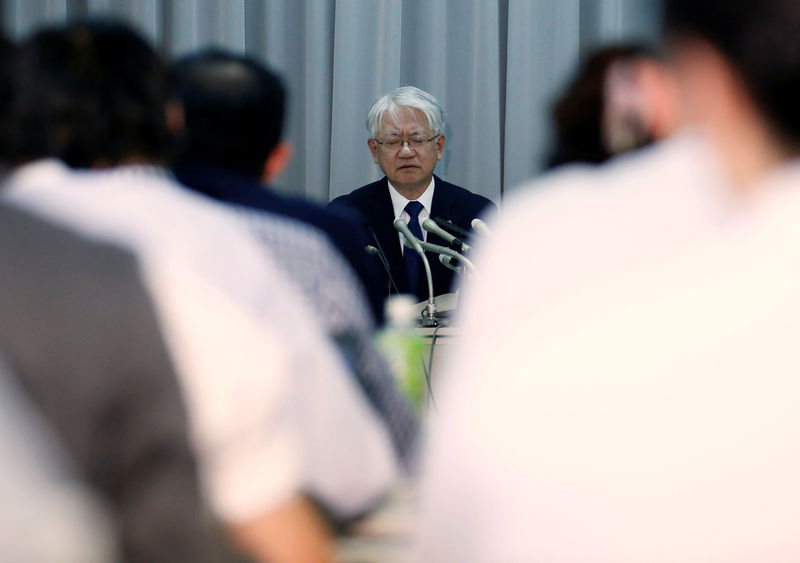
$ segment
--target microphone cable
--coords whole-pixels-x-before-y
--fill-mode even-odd
[[[374,241],[377,249],[379,253],[378,256],[387,274],[391,287],[390,289],[393,288],[396,294],[400,294],[399,290],[393,278],[388,261],[376,234],[370,225],[365,225],[371,234]]]
[[[442,325],[440,324],[435,327],[431,338],[429,357],[427,366],[426,367],[424,358],[420,358],[422,362],[423,371],[425,375],[427,385],[429,402],[434,410],[438,410],[432,387],[432,366],[435,346],[438,338],[438,332]]]

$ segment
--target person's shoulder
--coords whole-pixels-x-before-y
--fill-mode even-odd
[[[288,249],[299,256],[316,256],[329,255],[335,257],[339,255],[334,246],[334,242],[326,230],[310,221],[290,215],[268,211],[253,209],[244,212],[252,213],[250,222],[251,228],[262,234],[262,238],[273,242],[276,248]],[[320,208],[325,217],[331,218],[330,224],[334,226],[338,221],[342,226],[348,220],[347,216],[339,213],[335,210],[331,211]],[[319,210],[319,206],[314,206]]]
[[[335,208],[341,206],[355,208],[361,210],[366,206],[374,203],[374,198],[387,188],[386,178],[385,177],[373,182],[362,186],[348,193],[337,197],[330,202],[329,208]]]
[[[328,222],[337,218],[337,214],[329,209],[323,204],[293,195],[271,191],[270,195],[280,205],[275,205],[273,209],[269,210],[288,217],[294,219],[306,222],[319,228]]]
[[[495,204],[489,199],[460,186],[444,180],[436,176],[435,190],[439,192],[440,196],[452,201],[456,201],[472,210],[477,214],[486,210],[492,210],[496,208]]]
[[[42,266],[35,261],[31,262],[27,254],[34,250],[33,254],[46,253],[52,257],[41,264],[48,264],[45,268],[52,275],[57,267],[64,267],[69,272],[81,272],[87,277],[87,272],[107,271],[108,275],[98,280],[106,284],[109,278],[114,277],[118,269],[123,269],[133,262],[133,257],[126,249],[104,241],[86,237],[78,231],[52,221],[29,206],[13,200],[7,200],[0,203],[0,221],[3,227],[3,232],[11,236],[2,237],[5,244],[0,245],[0,251],[7,261],[16,257],[33,267]],[[19,248],[25,248],[28,252],[19,252]],[[13,266],[10,271],[16,271]]]
[[[271,197],[273,201],[272,205],[262,210],[268,213],[297,221],[324,233],[339,246],[345,241],[353,238],[355,230],[359,228],[362,222],[358,214],[346,206],[325,205],[321,203],[293,195],[281,194],[271,192]]]
[[[698,160],[697,152],[703,149],[691,139],[676,139],[620,157],[602,165],[577,164],[567,165],[518,186],[504,201],[504,215],[522,219],[526,215],[547,222],[564,222],[566,217],[574,218],[578,214],[588,221],[602,221],[605,212],[618,216],[624,216],[627,211],[645,211],[650,208],[655,208],[667,201],[677,199],[689,183],[695,183],[702,173],[703,163]]]
[[[330,205],[330,204],[326,207],[322,207],[323,212],[328,216],[331,222],[341,226],[351,228],[357,225],[359,226],[364,222],[360,214],[348,206]]]

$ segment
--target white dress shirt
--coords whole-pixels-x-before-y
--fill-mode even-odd
[[[800,561],[799,515],[800,419],[800,163],[788,165],[748,193],[735,193],[710,148],[699,138],[683,136],[600,168],[573,167],[519,189],[492,223],[495,236],[478,249],[479,272],[467,287],[461,337],[438,394],[439,410],[427,449],[420,550],[423,561],[586,561],[603,562]]]
[[[402,218],[407,224],[411,217],[405,210],[406,205],[411,201],[397,191],[397,189],[388,181],[389,190],[392,202],[395,219]],[[422,204],[423,208],[419,215],[420,228],[424,220],[430,217],[432,202],[435,186],[435,180],[432,176],[430,183],[425,190],[416,201]],[[405,252],[404,238],[402,234],[398,232],[401,252]],[[427,240],[427,232],[422,228],[423,240]]]
[[[401,461],[407,467],[416,460],[418,428],[417,419],[410,404],[399,392],[389,366],[380,353],[375,343],[375,328],[361,284],[356,274],[324,232],[298,220],[244,206],[235,205],[240,220],[272,257],[305,300],[317,321],[345,357],[354,377],[386,425]]]
[[[238,522],[264,514],[302,489],[318,498],[339,517],[350,517],[368,508],[395,478],[395,459],[387,433],[298,295],[279,275],[279,269],[244,229],[235,211],[178,187],[165,170],[144,166],[127,166],[109,170],[72,172],[56,161],[43,161],[20,168],[10,178],[4,196],[17,204],[97,239],[114,242],[132,249],[141,260],[187,400],[191,428],[206,492],[217,515],[227,522]]]

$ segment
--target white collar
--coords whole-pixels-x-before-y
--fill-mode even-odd
[[[27,188],[43,185],[51,185],[60,182],[69,175],[71,171],[62,161],[52,158],[45,158],[32,161],[19,166],[12,172],[8,182],[9,188],[23,187]]]
[[[56,185],[69,177],[79,177],[85,173],[97,178],[99,173],[111,174],[118,176],[155,176],[165,178],[172,178],[171,172],[161,166],[149,164],[131,164],[99,169],[83,169],[75,170],[68,167],[63,161],[53,158],[43,158],[26,163],[13,170],[8,183],[12,188],[19,186],[29,189],[39,186],[47,186]]]
[[[393,183],[387,181],[392,202],[395,219],[400,217],[404,210],[407,204],[411,201],[401,194],[392,184]],[[435,179],[432,177],[429,184],[424,191],[416,201],[422,204],[425,210],[430,214],[435,186]]]

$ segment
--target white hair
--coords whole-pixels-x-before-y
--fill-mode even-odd
[[[393,118],[398,119],[398,110],[401,106],[420,110],[424,115],[431,130],[436,134],[442,133],[446,120],[446,114],[437,99],[431,94],[412,86],[403,86],[395,89],[377,99],[368,112],[366,118],[366,127],[372,137],[376,137],[380,128],[383,115],[388,111]]]

